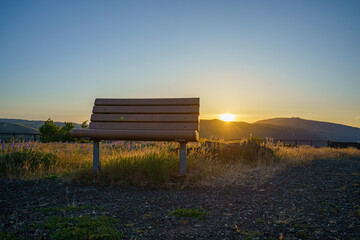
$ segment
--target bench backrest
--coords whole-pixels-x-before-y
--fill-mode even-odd
[[[162,99],[96,99],[90,124],[88,129],[111,130],[152,130],[191,131],[199,131],[199,98],[164,98]]]

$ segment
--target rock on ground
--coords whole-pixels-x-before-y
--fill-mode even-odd
[[[220,187],[189,187],[181,190],[165,189],[149,189],[137,187],[103,186],[83,186],[58,180],[27,181],[4,179],[0,179],[0,232],[13,232],[17,235],[32,239],[41,239],[48,236],[42,230],[29,227],[33,224],[40,223],[54,216],[96,216],[105,215],[122,220],[117,226],[125,235],[125,239],[279,239],[281,235],[286,239],[360,239],[360,160],[321,160],[295,167],[289,167],[278,173],[264,183],[256,185],[257,171],[253,172],[254,184],[242,185],[231,185]],[[212,212],[200,219],[173,217],[170,212],[179,208],[189,208]],[[43,212],[38,209],[44,208],[69,205],[85,206],[83,205],[99,206],[103,208],[87,208],[72,212]]]

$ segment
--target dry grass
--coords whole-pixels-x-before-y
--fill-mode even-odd
[[[282,161],[288,164],[295,164],[302,163],[314,160],[340,159],[341,160],[355,158],[360,158],[360,150],[354,148],[338,149],[325,147],[317,148],[304,145],[306,146],[300,146],[295,148],[293,147],[274,147],[275,153]]]
[[[274,151],[276,158],[265,155],[260,151],[254,155],[254,164],[250,165],[240,157],[229,159],[224,158],[225,154],[223,149],[217,154],[211,154],[199,143],[191,143],[187,145],[191,150],[188,154],[187,167],[188,173],[186,178],[178,178],[179,168],[178,143],[150,142],[119,142],[101,144],[101,157],[102,171],[96,177],[92,172],[92,143],[42,143],[36,142],[0,144],[0,177],[31,179],[37,179],[49,176],[58,176],[65,179],[75,180],[86,183],[93,182],[103,184],[138,185],[166,186],[196,184],[214,185],[222,184],[246,183],[250,177],[259,183],[290,164],[301,164],[317,159],[337,159],[360,158],[360,150],[352,148],[345,149],[317,148],[306,146],[294,148],[272,145],[266,146]],[[36,167],[28,160],[32,156],[43,156],[42,162],[36,162]],[[48,163],[46,158],[55,156],[56,161]]]

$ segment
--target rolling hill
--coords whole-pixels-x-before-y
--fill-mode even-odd
[[[251,134],[255,136],[264,138],[269,137],[276,139],[319,140],[343,141],[356,142],[360,140],[360,128],[357,128],[339,124],[309,120],[298,118],[274,118],[272,119],[262,120],[251,124],[243,122],[225,122],[218,120],[202,120],[200,124],[200,137],[206,138],[215,137],[230,139],[239,139],[247,137]]]
[[[238,122],[225,122],[218,120],[201,120],[200,125],[200,137],[205,138],[209,138],[213,137],[227,139],[236,139],[247,138],[251,133],[255,136],[264,138],[269,137],[276,139],[309,140],[325,140],[351,142],[356,142],[360,140],[360,128],[357,128],[339,124],[309,120],[298,118],[274,118],[270,119],[258,121],[254,123]],[[39,127],[43,125],[45,121],[37,121],[18,119],[6,119],[2,118],[0,121],[0,132],[21,133],[35,133]],[[65,124],[60,122],[56,122],[54,123],[62,127]],[[80,124],[74,123],[76,127],[80,127]]]
[[[28,133],[25,131],[26,132],[21,131],[26,129],[20,127],[20,126],[25,127],[27,127],[37,132],[39,128],[43,125],[45,121],[37,120],[14,119],[0,118],[0,132],[14,132],[14,128],[15,129],[17,129],[15,132]],[[57,125],[62,127],[65,124],[62,122],[53,122]],[[79,127],[82,125],[80,124],[74,123],[75,127]],[[9,125],[3,125],[5,124],[3,123],[7,124]],[[15,126],[19,126],[19,127],[18,128]]]
[[[22,124],[10,123],[0,122],[0,132],[3,133],[38,133],[38,130],[32,127],[23,125]]]

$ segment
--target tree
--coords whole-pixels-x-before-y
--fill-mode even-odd
[[[39,129],[40,134],[40,141],[45,142],[47,142],[58,141],[60,133],[60,127],[55,124],[54,123],[49,117],[48,120],[44,122],[44,126],[43,124]]]
[[[64,142],[66,141],[69,142],[74,140],[70,135],[70,131],[74,128],[75,128],[74,124],[71,122],[64,122],[65,124],[60,130],[60,139],[58,139]]]
[[[81,125],[82,130],[83,129],[87,129],[89,125],[87,124],[88,120],[84,121],[83,121]]]
[[[65,125],[61,128],[57,125],[49,118],[48,120],[44,122],[44,126],[43,124],[39,129],[40,134],[40,141],[45,142],[55,142],[59,141],[66,142],[64,141],[70,142],[75,140],[71,137],[70,132],[73,128],[75,128],[74,124],[71,122],[64,122]]]

